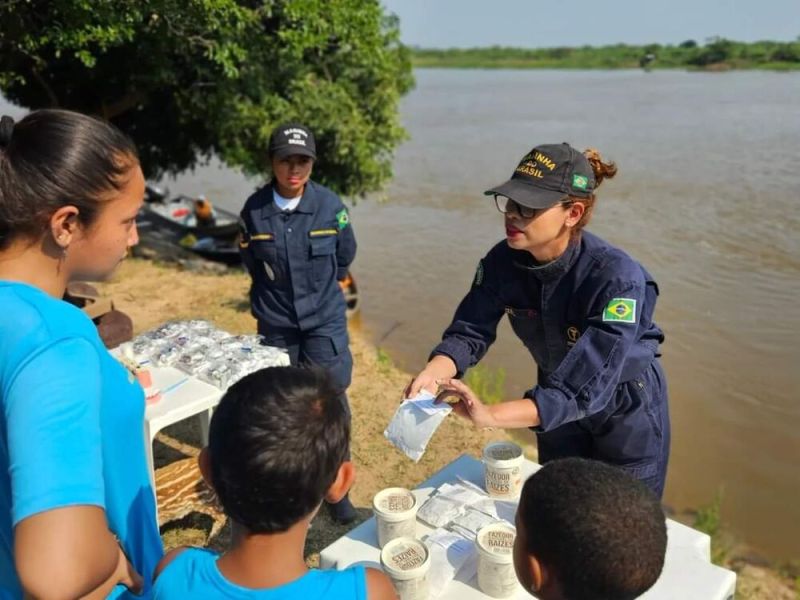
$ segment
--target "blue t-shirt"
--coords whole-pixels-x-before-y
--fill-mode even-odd
[[[0,280],[0,401],[3,407],[0,416],[0,597],[22,597],[13,557],[14,527],[22,520],[40,512],[73,505],[92,505],[104,507],[110,530],[118,537],[127,556],[145,581],[145,597],[150,597],[152,572],[163,554],[155,513],[155,502],[144,451],[144,396],[142,388],[106,350],[91,320],[81,310],[28,285]],[[119,585],[109,597],[135,598]]]
[[[196,600],[226,599],[247,600],[319,600],[326,599],[349,600],[367,600],[366,574],[363,566],[355,566],[342,571],[330,570],[312,570],[302,577],[282,586],[266,589],[250,589],[233,584],[223,577],[217,566],[218,554],[206,549],[190,548],[182,552],[161,572],[154,585],[155,600],[183,600],[189,598]]]

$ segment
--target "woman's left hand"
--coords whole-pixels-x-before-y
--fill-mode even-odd
[[[495,427],[496,423],[491,408],[482,403],[481,401],[470,388],[459,379],[442,379],[437,381],[440,390],[436,398],[436,402],[442,402],[449,398],[457,398],[458,402],[452,403],[453,410],[460,416],[471,420],[478,428]]]

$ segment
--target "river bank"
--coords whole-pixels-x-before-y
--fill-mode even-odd
[[[448,48],[415,48],[411,50],[412,63],[416,68],[551,69],[629,69],[633,68],[680,69],[715,71],[732,70],[800,70],[800,42],[761,41],[746,43],[716,37],[703,45],[689,39],[677,45],[648,44],[644,45],[619,44],[595,47],[591,46],[539,48],[502,47]]]
[[[610,70],[643,69],[638,60],[598,62],[577,62],[572,64],[557,60],[516,58],[510,57],[497,59],[477,57],[439,57],[415,56],[411,62],[416,69],[494,69],[525,70],[535,69],[546,70]],[[693,72],[705,72],[714,73],[739,70],[746,71],[758,70],[783,72],[800,70],[800,63],[778,62],[759,63],[748,61],[722,61],[701,66],[695,65],[669,64],[656,63],[647,65],[645,70],[677,70]]]
[[[371,497],[380,489],[393,485],[413,487],[442,466],[464,453],[477,456],[487,442],[508,437],[501,431],[478,432],[466,422],[455,418],[447,419],[437,432],[422,460],[416,465],[393,448],[383,437],[382,432],[399,400],[401,391],[411,376],[394,366],[386,354],[368,342],[357,328],[351,328],[351,344],[355,365],[353,381],[349,394],[354,417],[352,454],[358,470],[357,482],[351,494],[362,519],[370,517]],[[204,270],[202,263],[192,263],[186,268],[173,264],[136,258],[125,262],[112,280],[99,286],[103,293],[112,296],[117,307],[133,318],[136,334],[170,319],[204,318],[233,333],[251,333],[256,329],[247,300],[248,278],[240,270]],[[737,598],[744,599],[792,600],[798,598],[797,583],[791,579],[800,573],[775,568],[744,557],[744,552],[731,550],[722,563],[739,573]],[[162,529],[167,548],[182,544],[206,545],[210,524],[207,519],[194,514]],[[186,445],[197,447],[199,436],[190,422],[168,428],[156,449],[156,463],[161,466],[178,457],[169,443],[176,438]],[[307,545],[307,559],[312,566],[316,564],[319,550],[344,533],[344,529],[333,524],[322,511],[314,522]],[[224,548],[228,538],[226,529],[209,544],[216,548]],[[530,446],[525,449],[529,458],[536,459],[536,449]],[[692,515],[674,515],[678,519],[692,524]]]

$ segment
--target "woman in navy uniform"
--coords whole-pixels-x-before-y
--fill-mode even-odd
[[[341,398],[349,414],[349,408],[345,392],[351,383],[352,363],[346,321],[346,303],[339,282],[345,279],[356,252],[356,242],[346,207],[335,193],[309,179],[317,153],[313,133],[302,124],[288,123],[275,128],[270,137],[269,156],[273,176],[271,181],[248,198],[241,213],[242,232],[239,250],[252,280],[250,292],[251,310],[258,323],[258,330],[267,345],[287,348],[292,365],[317,365],[329,371],[342,392]],[[346,496],[342,502],[331,506],[332,517],[341,522],[351,522],[357,515]]]
[[[581,154],[566,143],[535,147],[521,159],[510,180],[488,191],[505,217],[506,239],[492,248],[478,266],[472,287],[460,304],[439,345],[433,351],[425,369],[409,384],[405,395],[412,396],[424,388],[443,397],[456,396],[455,410],[481,427],[532,428],[537,434],[540,462],[571,456],[593,458],[621,467],[645,483],[660,497],[663,492],[670,445],[670,432],[666,380],[658,359],[664,335],[652,319],[659,287],[642,266],[624,252],[583,229],[592,213],[597,185],[616,174],[616,165],[604,162],[594,149]],[[495,339],[497,323],[506,314],[514,331],[528,349],[538,367],[537,384],[518,399],[486,407],[460,379],[467,369],[479,362]]]

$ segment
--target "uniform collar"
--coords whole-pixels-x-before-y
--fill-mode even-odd
[[[297,212],[305,214],[313,214],[315,206],[315,198],[316,193],[313,182],[309,180],[305,187],[303,195],[298,205],[293,212]],[[261,212],[261,218],[267,218],[284,212],[275,204],[273,196],[273,187],[270,182],[263,189],[265,197]]]
[[[306,214],[313,214],[315,207],[315,197],[316,195],[315,184],[310,180],[306,183],[303,195],[295,211]]]
[[[550,282],[558,279],[568,272],[575,262],[579,254],[580,242],[580,238],[571,241],[563,254],[554,260],[550,262],[542,264],[537,263],[531,254],[526,251],[521,251],[514,258],[514,265],[519,268],[523,269],[538,279],[543,282]]]

